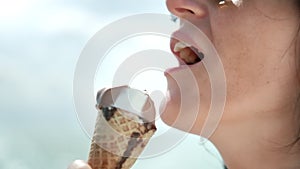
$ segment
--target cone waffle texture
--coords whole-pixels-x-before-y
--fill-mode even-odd
[[[136,115],[131,114],[122,110],[112,107],[107,107],[105,108],[101,108],[98,115],[95,128],[94,135],[92,140],[90,152],[88,162],[90,166],[94,169],[127,169],[131,168],[134,163],[145,147],[149,140],[153,135],[156,130],[154,123],[148,123]]]

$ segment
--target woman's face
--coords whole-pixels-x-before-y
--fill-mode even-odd
[[[296,69],[295,48],[295,37],[297,36],[298,24],[298,10],[296,0],[245,0],[241,6],[237,7],[228,1],[226,5],[220,5],[220,0],[166,0],[169,11],[180,18],[188,21],[205,33],[216,49],[219,55],[223,65],[226,78],[226,84],[227,90],[225,108],[222,119],[220,124],[235,123],[242,123],[246,120],[251,121],[255,124],[258,117],[262,116],[266,117],[273,116],[273,110],[282,108],[295,99],[297,96],[295,92],[298,88]],[[204,65],[201,61],[191,66],[166,72],[168,83],[169,96],[162,115],[163,120],[168,124],[193,133],[200,134],[201,129],[208,114],[211,101],[211,86],[210,81]],[[181,105],[181,92],[184,92],[192,101],[195,97],[195,91],[189,89],[190,83],[185,82],[187,69],[190,69],[197,82],[197,86],[200,93],[200,108],[197,113],[197,118],[192,117],[195,105],[191,100],[190,105],[186,106],[182,112],[178,111]],[[186,124],[193,121],[191,130]],[[171,49],[177,41],[171,41]]]

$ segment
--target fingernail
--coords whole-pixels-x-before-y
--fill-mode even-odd
[[[85,161],[81,160],[76,160],[71,164],[70,165],[68,168],[69,169],[92,169]]]

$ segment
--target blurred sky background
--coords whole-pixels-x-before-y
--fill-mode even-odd
[[[161,13],[168,14],[164,0],[87,0],[83,1],[73,0],[0,0],[0,112],[0,169],[66,169],[69,163],[76,159],[87,159],[90,141],[81,128],[77,118],[72,96],[73,77],[77,60],[83,47],[94,34],[104,26],[125,16],[142,13]],[[171,168],[178,169],[186,168],[193,169],[199,168],[204,169],[222,169],[220,162],[198,144],[199,138],[190,134],[179,146],[165,154],[151,159],[139,160],[133,168],[138,169],[156,168],[161,169]],[[211,144],[206,145],[213,153],[217,153]]]

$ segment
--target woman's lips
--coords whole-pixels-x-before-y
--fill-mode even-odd
[[[176,57],[179,63],[179,65],[186,65],[186,64],[181,58],[180,60],[179,54],[180,56],[180,52],[178,50],[177,53],[174,49],[176,44],[177,43],[180,41],[174,38],[171,38],[170,43],[170,49],[172,52]]]
[[[180,29],[172,34],[172,36],[170,40],[170,49],[178,61],[179,65],[178,67],[169,68],[164,72],[168,74],[173,73],[180,71],[184,71],[188,69],[190,69],[196,66],[199,66],[199,64],[202,64],[201,61],[203,59],[204,55],[201,51],[203,51],[198,45],[196,49],[196,43],[189,37],[187,33],[183,33]],[[177,43],[182,43],[180,44]],[[188,57],[193,57],[191,58]]]
[[[174,33],[174,35],[171,39],[170,42],[170,48],[172,52],[176,57],[179,63],[179,65],[191,65],[195,64],[199,62],[203,59],[204,55],[199,48],[196,48],[195,45],[193,47],[194,42],[188,39],[190,38],[181,38],[182,39],[178,40],[179,38],[173,37],[177,34]],[[182,36],[182,34],[179,34],[180,35]],[[177,32],[176,33],[178,34]]]

